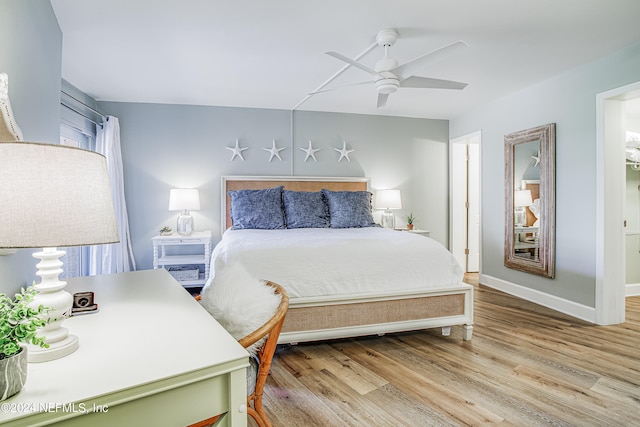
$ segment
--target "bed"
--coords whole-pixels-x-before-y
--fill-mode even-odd
[[[471,340],[473,327],[473,287],[462,282],[462,271],[453,257],[441,244],[431,238],[411,233],[386,229],[368,223],[372,218],[368,178],[238,177],[224,176],[222,180],[222,238],[211,256],[211,278],[206,286],[210,285],[219,271],[234,263],[241,263],[252,275],[281,284],[290,296],[289,310],[278,343],[295,343],[441,327],[443,335],[449,335],[452,326],[461,326],[463,340]],[[305,212],[310,210],[308,200],[317,198],[320,193],[328,216],[326,228],[296,220],[297,197],[303,197]],[[259,210],[242,204],[245,196],[251,197],[260,194]],[[280,197],[284,226],[277,220],[273,229],[272,219],[277,216],[277,197]],[[368,214],[358,211],[366,202],[368,194]],[[256,226],[252,221],[261,221],[266,217],[269,224]],[[365,221],[366,226],[359,223],[351,227],[353,221]]]

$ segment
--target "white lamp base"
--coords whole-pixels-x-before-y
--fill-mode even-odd
[[[178,216],[177,221],[177,227],[176,229],[179,235],[191,235],[194,230],[194,222],[193,218],[186,209],[183,213]]]
[[[31,304],[35,306],[43,305],[52,309],[46,314],[50,322],[37,332],[43,337],[50,348],[43,348],[32,345],[28,345],[28,362],[43,362],[63,357],[75,351],[79,346],[79,341],[77,337],[69,334],[66,328],[61,327],[62,322],[70,315],[73,302],[72,295],[63,290],[67,282],[60,281],[58,277],[62,270],[63,263],[58,259],[67,252],[54,248],[44,248],[42,252],[35,252],[33,257],[41,260],[37,265],[38,270],[36,274],[41,277],[42,281],[33,287],[38,291]]]
[[[395,228],[395,217],[393,213],[389,210],[385,210],[382,215],[381,218],[381,224],[383,228],[388,228],[392,229]]]
[[[35,363],[44,362],[61,358],[70,354],[79,348],[79,340],[77,336],[72,335],[68,335],[61,341],[51,343],[49,348],[42,348],[38,346],[30,345],[28,347],[28,363]],[[58,328],[62,330],[67,328]]]
[[[514,210],[514,225],[518,227],[520,227],[526,225],[526,211],[524,207],[516,207]]]

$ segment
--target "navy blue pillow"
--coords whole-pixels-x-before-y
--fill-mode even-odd
[[[282,207],[282,194],[283,186],[260,190],[231,190],[228,192],[231,199],[230,208],[232,223],[232,229],[281,229],[285,228],[285,224],[284,213]]]
[[[329,227],[329,219],[328,210],[322,192],[316,192],[294,191],[284,190],[283,195],[284,208],[287,228],[325,228]]]
[[[372,193],[365,191],[334,191],[323,189],[322,191],[325,197],[329,209],[330,219],[330,228],[346,228],[373,227],[377,226],[373,219],[371,208]]]

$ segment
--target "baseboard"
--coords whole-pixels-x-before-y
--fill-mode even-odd
[[[628,296],[640,296],[640,283],[637,283],[633,284],[627,284],[626,287],[626,291],[625,295]]]
[[[552,295],[548,294],[494,277],[488,275],[482,274],[479,278],[480,283],[487,286],[554,310],[591,323],[595,323],[596,314],[594,307],[590,307]]]

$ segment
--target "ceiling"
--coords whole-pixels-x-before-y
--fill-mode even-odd
[[[640,41],[640,0],[392,0],[328,0],[318,1],[280,0],[251,1],[171,0],[111,0],[107,2],[72,0],[50,0],[63,33],[63,78],[99,101],[139,102],[327,111],[443,119],[451,119],[469,110]],[[417,75],[469,83],[463,91],[401,88],[390,96],[386,107],[376,108],[376,91],[373,85],[351,86],[306,97],[344,67],[344,63],[324,53],[333,50],[353,59],[374,43],[377,32],[386,28],[396,29],[400,37],[389,53],[401,64],[454,41],[464,40],[469,46],[421,70]],[[370,74],[350,66],[324,89],[370,80]],[[377,46],[360,60],[371,69],[383,55],[383,49]]]

